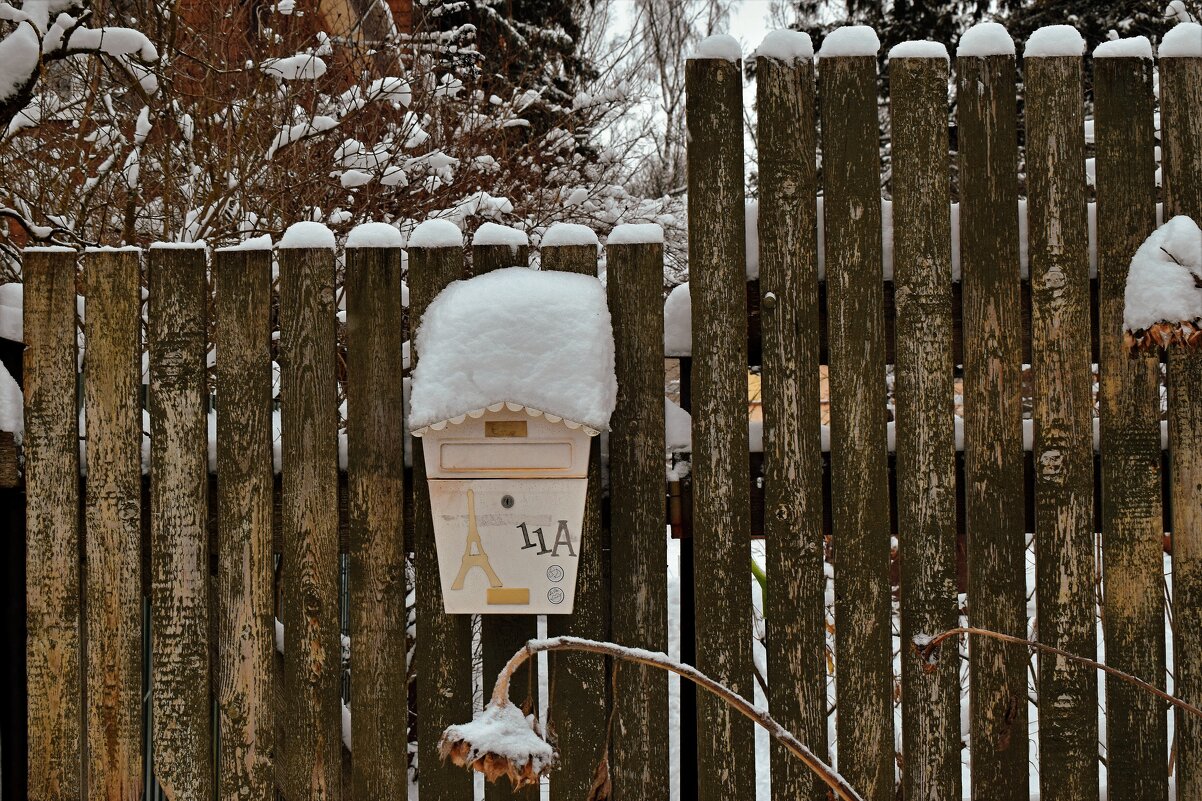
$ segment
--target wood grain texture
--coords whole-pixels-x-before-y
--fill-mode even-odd
[[[214,795],[211,727],[209,542],[207,528],[207,451],[206,310],[208,298],[204,249],[151,249],[148,271],[148,337],[150,368],[149,405],[151,438],[151,556],[152,714],[155,776],[168,798],[180,801],[208,801]],[[130,292],[128,282],[114,287],[115,291]]]
[[[285,705],[288,734],[286,766],[288,777],[282,784],[287,797],[313,801],[336,801],[340,798],[341,750],[338,518],[337,412],[335,358],[334,252],[314,249],[284,249],[279,252],[280,349],[283,465],[283,622],[285,630]]]
[[[742,63],[719,59],[689,59],[686,66],[686,84],[689,245],[694,346],[692,407],[694,458],[693,465],[697,667],[745,697],[752,694],[751,641],[746,635],[751,623],[751,601],[746,581],[731,578],[748,574],[750,528],[747,407],[744,170],[742,119]],[[699,800],[750,798],[755,779],[752,725],[713,696],[699,694],[697,702]]]
[[[917,636],[932,636],[956,626],[958,618],[956,575],[956,512],[953,362],[951,344],[951,236],[949,208],[947,61],[929,58],[893,58],[889,63],[893,145],[893,194],[895,206],[895,281],[897,289],[896,444],[900,578],[902,715],[902,794],[907,798],[953,801],[961,800],[959,660],[943,658],[933,671],[912,644]]]
[[[1173,551],[1174,694],[1191,703],[1202,704],[1202,398],[1196,389],[1202,385],[1202,354],[1174,350],[1169,353],[1166,381],[1168,390]],[[1164,211],[1166,220],[1183,213],[1195,220],[1202,219],[1202,58],[1190,57],[1160,60]],[[1178,711],[1175,718],[1175,770],[1178,801],[1202,801],[1202,721]]]
[[[763,605],[768,628],[767,657],[770,709],[774,717],[823,759],[828,755],[826,715],[825,596],[822,471],[819,430],[820,426],[818,340],[815,75],[812,58],[788,63],[761,56],[757,61],[757,95],[760,190],[759,208],[760,276],[763,341],[762,389],[764,416],[764,534],[767,541],[766,571],[772,584]],[[772,790],[774,797],[818,800],[826,798],[826,785],[779,746],[772,752]]]
[[[142,797],[142,649],[141,472],[142,419],[140,398],[141,378],[140,254],[135,251],[88,252],[84,262],[87,309],[84,330],[88,348],[83,373],[84,410],[87,427],[86,534],[88,778],[88,798],[125,801]],[[156,668],[163,657],[156,653]]]
[[[490,687],[498,674],[512,655],[537,634],[537,617],[530,615],[490,615],[481,615],[481,644],[484,684]],[[528,246],[492,245],[472,245],[472,274],[476,277],[500,268],[529,265],[529,250]],[[536,704],[538,699],[536,678],[537,670],[535,660],[529,660],[515,675],[512,684],[519,694],[515,701],[519,706]],[[528,787],[516,793],[511,790],[508,780],[485,784],[485,801],[506,801],[511,798],[538,799],[540,791],[538,787]]]
[[[26,250],[23,259],[24,300],[23,326],[26,349],[24,359],[24,396],[26,520],[28,790],[31,801],[74,801],[82,797],[81,712],[82,673],[80,604],[79,459],[77,404],[76,253],[71,251]]]
[[[607,287],[615,338],[615,370],[619,389],[609,437],[612,560],[611,575],[613,642],[667,652],[667,553],[664,531],[664,424],[662,343],[664,333],[662,298],[663,244],[617,244],[607,247]],[[622,665],[614,679],[613,790],[615,799],[667,800],[669,788],[664,779],[668,766],[668,694],[666,674],[639,666]],[[600,732],[605,722],[593,723]]]
[[[552,801],[576,801],[587,798],[598,763],[608,755],[606,729],[609,718],[610,692],[606,660],[591,654],[558,654],[549,664],[551,698],[548,710],[549,734],[556,737],[561,766],[551,775],[550,794]],[[593,437],[591,443],[587,493],[582,528],[582,549],[578,561],[574,612],[570,615],[547,615],[548,636],[568,635],[592,639],[610,639],[610,532],[603,529],[601,516],[602,490],[600,437]],[[546,247],[542,250],[542,270],[563,270],[596,277],[598,266],[598,247],[590,244]],[[652,492],[659,490],[658,483],[651,483]],[[663,707],[666,726],[666,694]],[[658,363],[662,376],[662,359]],[[662,647],[666,649],[666,635]]]
[[[218,692],[220,723],[219,797],[249,801],[272,801],[275,791],[275,718],[279,702],[272,683],[275,652],[274,641],[273,464],[271,333],[271,253],[267,251],[219,251],[214,254],[216,367],[218,546]]]
[[[1090,318],[1083,103],[1082,59],[1076,56],[1025,59],[1027,157],[1032,305],[1032,367],[1035,386],[1033,417],[1035,422],[1036,590],[1039,641],[1084,657],[1096,658],[1094,527],[1093,522],[1092,379],[1089,346]],[[1092,801],[1099,793],[1098,754],[1097,677],[1092,669],[1055,657],[1038,658],[1040,773],[1041,797],[1047,801]]]
[[[972,625],[1018,637],[1027,636],[1025,569],[1025,496],[1022,421],[1022,348],[1018,218],[1017,195],[1016,65],[1014,55],[963,57],[957,60],[962,282],[965,468],[963,485],[968,568],[968,617]],[[1027,653],[979,637],[969,642],[971,787],[972,801],[1026,801],[1029,795],[1027,715]]]
[[[350,609],[353,677],[351,706],[354,799],[403,798],[407,792],[408,692],[406,678],[406,597],[403,529],[404,478],[402,377],[403,314],[401,292],[401,252],[399,248],[350,248],[346,255],[348,466],[351,538],[350,565]]]
[[[832,522],[835,577],[836,675],[838,691],[837,734],[840,772],[870,801],[894,798],[893,688],[891,654],[890,532],[887,473],[885,357],[881,273],[882,256],[876,94],[876,58],[859,56],[825,59],[820,75],[820,112],[823,135],[825,243],[830,353]]]
[[[1100,340],[1099,391],[1104,608],[1102,616],[1107,664],[1165,688],[1164,580],[1160,428],[1159,360],[1156,355],[1132,356],[1125,345],[1123,331],[1124,298],[1130,258],[1156,226],[1155,141],[1153,114],[1152,61],[1138,58],[1103,58],[1094,60],[1095,123],[1097,156],[1099,314],[1098,324]],[[1114,801],[1162,801],[1167,798],[1167,719],[1163,705],[1154,696],[1108,676],[1106,682],[1108,797]]]
[[[473,711],[472,682],[472,619],[470,615],[445,615],[421,438],[413,438],[412,444],[415,563],[415,595],[418,635],[416,642],[418,725],[418,758],[422,799],[436,801],[461,801],[472,797],[473,778],[469,772],[439,758],[437,745],[443,730],[449,725],[471,720]],[[460,277],[463,270],[463,249],[456,246],[447,248],[409,248],[410,328],[415,330],[426,308],[446,285]],[[413,364],[421,358],[416,347],[412,352]]]

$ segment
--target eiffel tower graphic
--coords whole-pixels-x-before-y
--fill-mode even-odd
[[[501,581],[491,566],[488,556],[483,547],[477,527],[476,522],[473,491],[469,489],[467,493],[468,517],[468,533],[465,550],[457,576],[451,586],[451,590],[462,590],[466,576],[472,568],[478,568],[484,571],[488,578],[491,587],[496,588],[503,586]]]

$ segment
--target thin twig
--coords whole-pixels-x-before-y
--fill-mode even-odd
[[[625,647],[611,643],[566,636],[542,640],[530,640],[514,654],[498,675],[491,698],[491,705],[500,706],[508,703],[510,678],[531,656],[541,652],[572,651],[598,654],[675,673],[714,695],[766,730],[792,754],[818,775],[843,801],[863,801],[862,796],[834,769],[814,754],[790,732],[769,716],[765,709],[758,708],[738,694],[691,666],[671,660],[666,654]]]
[[[1074,662],[1092,667],[1118,679],[1144,690],[1188,713],[1202,719],[1202,709],[1171,695],[1143,680],[1112,667],[1088,658],[1076,655],[1056,647],[990,630],[973,627],[958,627],[946,631],[936,636],[924,645],[912,644],[915,649],[929,666],[933,667],[937,659],[937,651],[940,645],[948,639],[962,634],[987,638],[1010,644],[1021,645],[1038,652],[1059,656]]]

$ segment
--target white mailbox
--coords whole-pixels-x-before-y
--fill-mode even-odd
[[[566,614],[573,610],[577,565],[582,552],[599,544],[582,540],[582,528],[592,438],[606,427],[616,394],[610,321],[600,282],[588,276],[510,268],[452,284],[428,307],[417,336],[418,361],[413,378],[410,419],[411,431],[422,440],[445,611],[451,613]]]

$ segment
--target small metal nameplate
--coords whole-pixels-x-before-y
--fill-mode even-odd
[[[485,436],[491,438],[524,438],[528,436],[527,431],[527,421],[522,420],[506,421],[508,420],[485,421]]]

